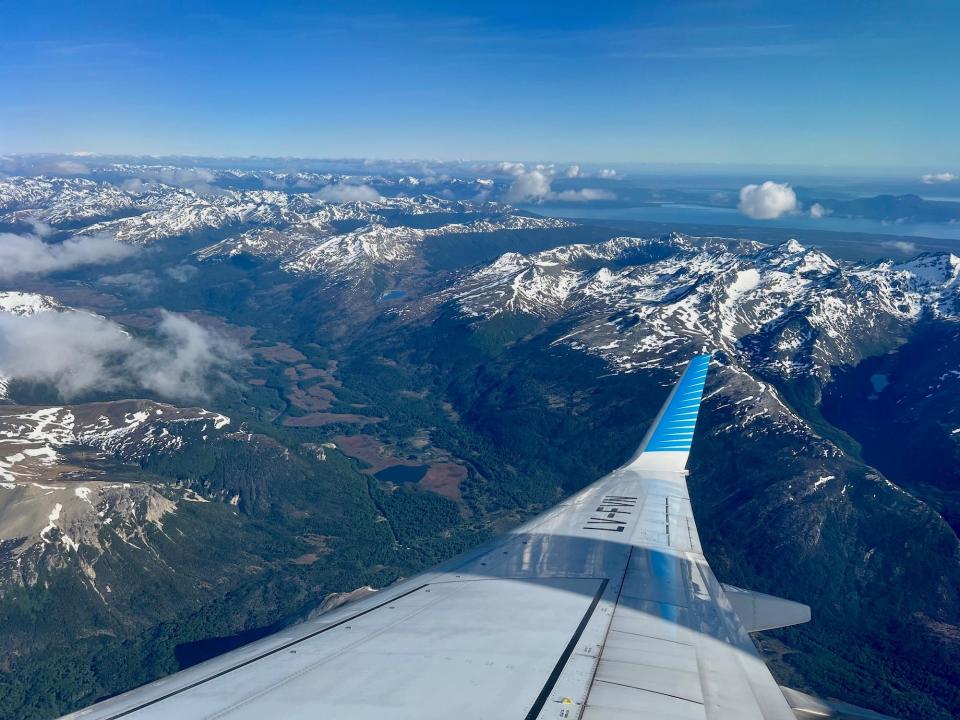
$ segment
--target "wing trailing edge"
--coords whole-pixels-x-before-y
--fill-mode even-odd
[[[730,585],[724,584],[723,588],[726,596],[747,632],[755,632],[791,626],[809,622],[811,618],[811,610],[807,605],[775,596],[744,589]]]
[[[643,469],[678,472],[685,470],[689,455],[711,356],[704,354],[694,356],[670,394],[647,433],[637,452],[627,465],[632,469]]]

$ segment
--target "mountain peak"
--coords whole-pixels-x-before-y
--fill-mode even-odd
[[[17,291],[0,291],[0,311],[20,316],[26,316],[46,311],[63,309],[62,305],[53,297],[36,293]]]

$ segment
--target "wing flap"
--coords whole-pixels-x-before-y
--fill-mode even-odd
[[[427,707],[441,707],[445,717],[480,718],[493,701],[497,716],[523,718],[552,687],[556,670],[564,666],[607,583],[601,578],[471,579],[430,582],[320,633],[309,633],[252,662],[229,664],[230,654],[207,664],[206,679],[187,683],[151,700],[130,694],[109,700],[75,716],[99,720],[114,720],[133,715],[139,719],[222,717],[251,719],[268,717],[301,718],[325,717],[364,720],[388,716],[401,718],[434,717]]]
[[[623,720],[630,717],[645,718],[656,718],[660,720],[707,720],[706,710],[702,704],[663,694],[633,687],[604,681],[597,681],[591,689],[589,700],[582,716],[582,720]]]

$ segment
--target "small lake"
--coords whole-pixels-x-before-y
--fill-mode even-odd
[[[879,395],[889,384],[888,376],[885,374],[876,373],[870,377],[870,382],[873,389],[873,394],[867,399],[876,399]]]
[[[427,465],[410,466],[402,465],[396,465],[384,469],[374,474],[379,479],[397,484],[410,483],[414,483],[423,478],[429,469]]]

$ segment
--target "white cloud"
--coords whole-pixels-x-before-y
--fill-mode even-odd
[[[309,191],[314,190],[317,186],[312,182],[303,178],[297,178],[291,187],[298,190]]]
[[[66,400],[94,388],[108,390],[116,388],[120,382],[119,375],[108,371],[107,366],[113,364],[109,352],[120,351],[132,341],[121,327],[102,318],[76,311],[62,313],[45,312],[23,317],[0,313],[0,374],[20,380],[52,383]]]
[[[502,161],[496,165],[498,171],[503,173],[515,175],[520,175],[526,172],[526,167],[524,163],[520,162]]]
[[[571,164],[565,171],[565,176],[568,178],[574,178],[578,177],[581,173],[581,169],[579,165],[575,164]]]
[[[70,238],[60,243],[47,243],[37,234],[20,235],[0,232],[0,278],[10,278],[25,274],[43,274],[67,270],[83,265],[111,263],[130,256],[138,251],[135,247],[121,243],[104,236],[83,236]]]
[[[312,195],[321,200],[329,202],[374,201],[380,200],[381,196],[376,190],[367,185],[355,185],[340,183],[332,185],[327,185]]]
[[[199,272],[199,267],[187,264],[180,264],[166,269],[165,273],[175,281],[181,283],[186,283],[193,279]]]
[[[540,201],[550,195],[552,178],[550,174],[540,170],[532,170],[518,175],[511,185],[506,194],[506,198],[509,202]]]
[[[151,295],[162,288],[162,279],[158,274],[150,270],[143,270],[102,276],[97,279],[97,283],[102,285],[122,288],[128,291],[143,296]],[[181,264],[163,269],[163,273],[174,281],[182,284],[190,281],[200,272],[198,267],[187,264]]]
[[[124,190],[136,194],[143,192],[148,188],[148,184],[141,178],[127,178],[119,186]]]
[[[580,190],[567,190],[552,194],[551,198],[566,202],[584,202],[604,200],[615,200],[617,196],[612,192],[607,190],[594,188],[584,188]]]
[[[166,166],[149,166],[145,167],[137,167],[135,171],[136,175],[125,180],[120,185],[126,191],[136,193],[148,190],[149,183],[160,183],[173,186],[187,188],[199,193],[222,194],[224,190],[211,184],[218,180],[215,171],[203,168],[181,168]]]
[[[183,397],[203,398],[209,395],[210,374],[222,375],[223,368],[230,363],[230,358],[237,357],[242,353],[234,342],[202,326],[186,317],[165,312],[157,328],[158,344],[139,343],[135,351],[130,354],[125,364],[132,376],[138,384],[163,396],[172,398]]]
[[[750,184],[741,188],[738,209],[747,216],[756,219],[774,219],[786,213],[794,211],[797,206],[797,199],[795,194],[788,184],[784,184],[767,181],[760,185]]]
[[[814,203],[809,210],[809,214],[811,218],[816,219],[820,219],[826,215],[830,214],[832,211],[819,203]]]
[[[555,165],[537,165],[534,169],[518,174],[506,192],[505,199],[509,202],[541,202],[545,200],[554,200],[564,202],[585,202],[616,199],[616,195],[611,191],[595,188],[571,189],[555,192],[551,189],[556,170]],[[569,167],[564,174],[569,176]]]
[[[0,313],[0,373],[8,377],[32,382],[52,384],[66,401],[90,392],[127,389],[151,391],[169,399],[203,399],[209,397],[213,383],[228,381],[223,369],[242,352],[233,342],[185,317],[164,312],[152,338],[148,340],[132,336],[119,325],[102,317],[73,310],[65,312],[43,312],[28,316]]]
[[[894,241],[887,241],[880,243],[883,247],[900,252],[907,255],[913,255],[917,253],[918,249],[916,244],[910,241],[896,240]]]
[[[160,279],[156,274],[148,270],[138,272],[129,272],[102,276],[97,279],[97,283],[103,285],[122,288],[139,295],[146,296],[152,294],[160,288]]]
[[[29,218],[24,218],[27,223],[30,224],[33,230],[33,234],[42,238],[47,238],[54,234],[55,230],[52,226],[36,218],[28,217]]]
[[[152,173],[155,178],[161,182],[168,184],[189,187],[193,187],[197,185],[208,185],[216,180],[217,176],[213,171],[202,168],[184,168],[162,167],[156,169],[156,173]]]
[[[960,175],[950,172],[941,172],[939,173],[932,173],[923,175],[921,179],[926,184],[950,183],[960,179]]]
[[[618,174],[616,170],[608,168],[605,168],[598,171],[597,176],[603,178],[614,178],[618,176]]]
[[[88,166],[82,163],[70,160],[66,160],[62,161],[59,161],[52,164],[52,169],[59,173],[69,175],[77,175],[88,174],[90,171]]]

